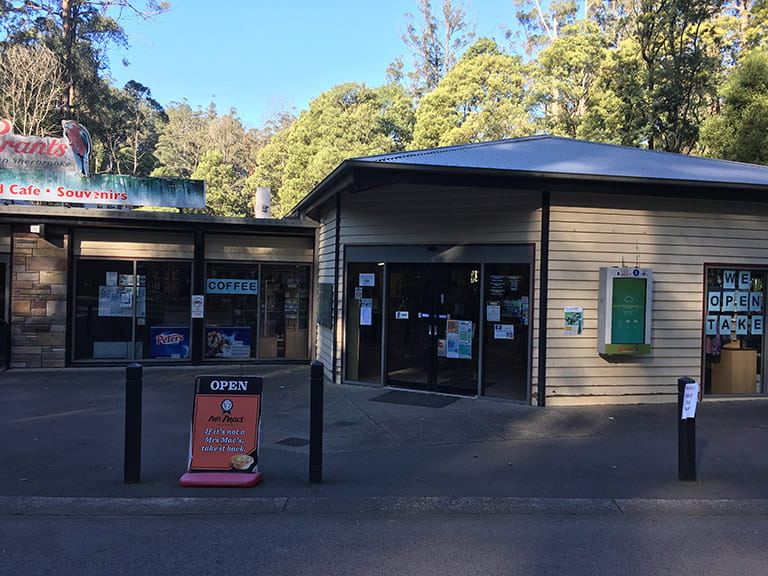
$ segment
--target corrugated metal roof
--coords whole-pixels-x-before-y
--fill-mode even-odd
[[[428,166],[469,168],[585,176],[692,181],[735,184],[768,185],[768,166],[763,166],[607,144],[543,135],[481,143],[356,158],[357,161]]]

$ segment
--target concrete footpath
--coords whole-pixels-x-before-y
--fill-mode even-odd
[[[505,401],[437,396],[365,386],[325,384],[323,483],[309,484],[309,365],[263,365],[259,366],[145,367],[143,393],[143,444],[140,483],[123,483],[125,368],[70,368],[58,370],[12,370],[0,373],[0,514],[45,514],[214,513],[226,510],[281,513],[288,511],[392,511],[566,513],[620,513],[643,512],[768,514],[768,400],[706,400],[700,404],[696,420],[698,481],[678,481],[678,417],[676,404],[591,407],[531,407]],[[261,484],[250,488],[180,487],[177,481],[186,470],[195,375],[260,375],[264,380],[260,451]]]

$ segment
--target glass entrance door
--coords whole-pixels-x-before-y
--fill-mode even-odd
[[[425,264],[389,264],[388,319],[387,384],[391,386],[448,393],[474,395],[478,394],[478,326],[480,302],[479,264]]]

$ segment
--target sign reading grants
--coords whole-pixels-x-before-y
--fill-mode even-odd
[[[181,486],[252,486],[261,481],[262,476],[258,469],[258,444],[263,381],[259,376],[228,376],[198,376],[195,381],[195,395],[188,467],[188,471],[180,480]]]
[[[61,138],[26,136],[19,136],[14,134],[12,121],[0,119],[0,166],[7,168],[79,173],[85,176],[89,175],[87,169],[88,157],[91,147],[91,140],[87,130],[81,125],[72,121],[65,121],[61,124],[65,135]],[[84,171],[82,165],[86,166]]]
[[[89,158],[92,146],[91,136],[83,125],[71,120],[62,121],[63,136],[59,138],[15,135],[13,131],[13,124],[10,120],[0,119],[0,200],[19,203],[44,202],[131,206],[161,206],[181,208],[205,208],[205,181],[199,180],[138,177],[127,175],[105,174],[91,174],[89,170]]]

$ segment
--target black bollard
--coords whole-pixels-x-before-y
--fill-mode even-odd
[[[696,381],[688,377],[678,378],[678,408],[677,412],[678,424],[678,460],[679,480],[684,481],[697,481],[696,466],[696,451],[695,418],[682,419],[682,415],[686,385]]]
[[[313,362],[311,365],[310,378],[310,421],[309,466],[309,483],[322,483],[322,455],[323,433],[323,405],[324,401],[323,396],[324,392],[323,387],[323,376],[324,368],[322,362]]]
[[[125,440],[124,463],[124,483],[140,483],[141,449],[142,415],[142,401],[143,369],[142,365],[134,363],[126,367],[125,416]]]

